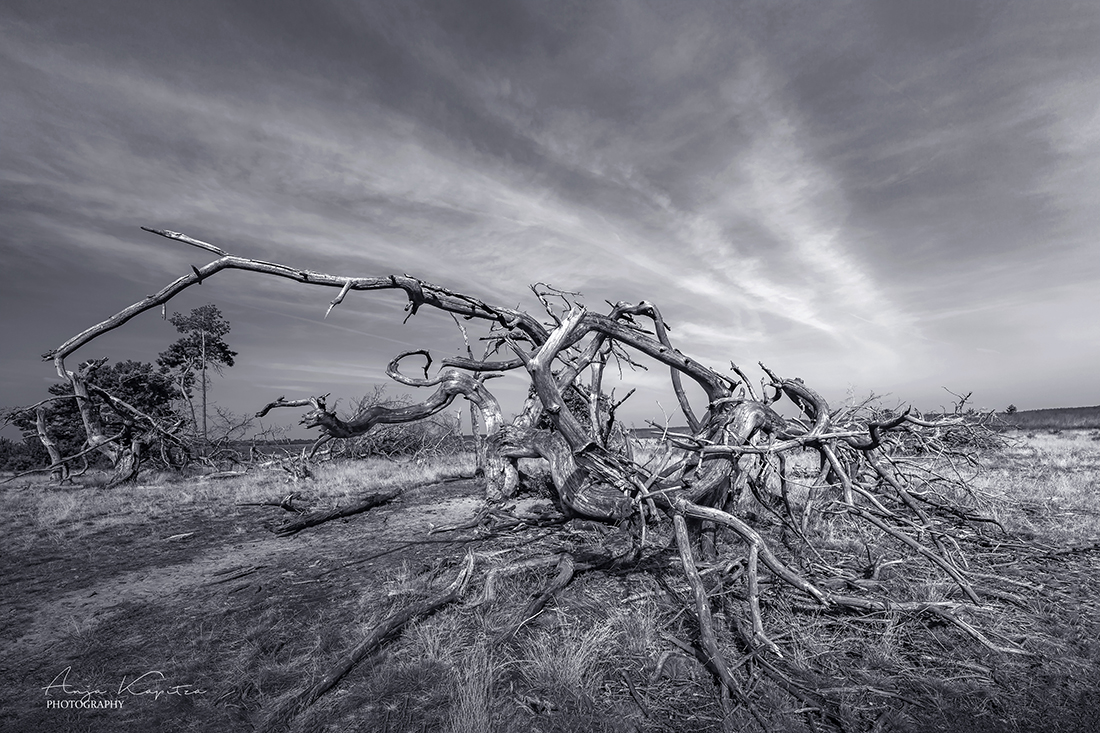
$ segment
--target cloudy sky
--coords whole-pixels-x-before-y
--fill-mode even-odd
[[[410,274],[505,305],[535,306],[526,287],[537,280],[584,294],[585,303],[648,299],[661,307],[681,350],[715,366],[767,364],[785,376],[800,376],[835,401],[872,392],[928,409],[951,402],[943,386],[996,409],[1100,404],[1100,41],[1100,3],[1053,0],[1013,3],[948,0],[836,2],[572,2],[314,2],[4,1],[0,17],[0,406],[34,402],[55,376],[40,354],[212,258],[207,253],[142,232],[141,225],[181,231],[245,256],[346,275]],[[329,392],[346,399],[385,381],[383,366],[399,350],[428,345],[441,355],[458,352],[462,341],[449,317],[423,312],[402,326],[402,299],[390,294],[354,294],[324,320],[331,291],[230,271],[174,299],[168,312],[216,302],[230,321],[239,364],[215,382],[213,398],[243,413],[276,398]],[[76,355],[153,360],[177,335],[152,311]],[[660,390],[631,399],[633,421],[657,416],[674,403]],[[512,377],[497,383],[507,400],[524,387]],[[655,370],[634,379],[655,388],[664,378]]]

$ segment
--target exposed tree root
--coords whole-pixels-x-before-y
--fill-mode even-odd
[[[747,707],[761,725],[765,725],[741,687],[734,678],[728,666],[723,653],[719,646],[711,612],[709,599],[692,555],[691,542],[683,515],[678,514],[673,517],[676,539],[685,574],[694,596],[696,615],[699,627],[701,648],[703,652],[702,660],[707,669],[711,671],[732,696]]]
[[[467,555],[458,575],[444,590],[432,597],[410,605],[394,613],[377,626],[319,680],[308,688],[293,695],[276,709],[269,714],[258,729],[267,733],[274,733],[288,729],[294,718],[303,712],[324,694],[330,690],[352,669],[381,646],[387,639],[411,621],[431,613],[459,598],[467,585],[473,570],[474,560],[472,555]]]
[[[538,615],[553,596],[568,585],[574,577],[576,570],[576,565],[571,555],[563,553],[558,560],[556,575],[542,590],[523,610],[515,621],[507,627],[499,631],[493,640],[494,645],[504,643],[512,639],[522,626]]]
[[[293,492],[280,499],[257,502],[238,502],[236,506],[268,506],[277,507],[293,513],[300,514],[304,513],[304,509],[293,505],[294,499],[298,498],[298,494]]]
[[[589,561],[578,561],[571,553],[562,553],[556,557],[556,575],[532,599],[511,624],[497,632],[493,639],[494,644],[506,643],[514,638],[521,628],[537,616],[556,595],[571,583],[577,574],[611,567],[619,558],[611,556]],[[487,576],[485,592],[478,605],[491,602],[493,598],[492,583],[497,574],[508,574],[533,567],[544,566],[554,563],[555,557],[551,557],[523,561],[510,566],[496,569]]]
[[[511,530],[523,527],[546,527],[559,525],[568,520],[564,517],[541,514],[517,514],[507,508],[503,509],[493,504],[488,504],[479,510],[473,518],[465,522],[437,527],[433,526],[429,529],[428,535],[472,529],[483,531],[492,534]]]

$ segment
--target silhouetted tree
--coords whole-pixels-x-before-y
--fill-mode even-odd
[[[190,402],[197,372],[199,376],[202,399],[202,438],[205,443],[208,439],[208,411],[207,396],[208,384],[207,369],[212,368],[220,373],[222,366],[232,367],[237,352],[231,350],[224,338],[231,328],[216,305],[208,304],[194,309],[187,316],[175,312],[169,320],[179,332],[186,335],[160,354],[157,361],[163,373],[175,375],[179,391]],[[192,416],[194,420],[194,409],[192,404]]]

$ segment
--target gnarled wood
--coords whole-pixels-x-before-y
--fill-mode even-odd
[[[762,588],[786,586],[808,596],[817,611],[889,611],[941,615],[993,650],[1002,650],[952,614],[953,602],[903,600],[877,596],[814,553],[812,561],[770,543],[741,508],[754,500],[811,549],[813,521],[826,505],[840,521],[861,522],[890,537],[907,557],[927,560],[933,572],[946,574],[975,605],[981,600],[957,555],[948,524],[937,517],[951,509],[919,492],[920,473],[896,470],[889,453],[906,440],[933,455],[951,458],[950,431],[975,429],[959,416],[931,421],[908,410],[897,414],[858,407],[833,410],[823,397],[799,379],[787,379],[760,365],[769,380],[755,393],[745,373],[731,362],[734,378],[699,363],[675,348],[663,315],[652,303],[618,303],[602,314],[583,307],[572,294],[540,286],[533,289],[547,316],[541,320],[518,308],[504,307],[406,275],[362,276],[334,275],[231,255],[219,247],[173,232],[148,230],[212,253],[218,258],[72,338],[48,354],[60,376],[71,382],[90,445],[112,458],[119,472],[136,471],[142,452],[141,417],[110,401],[112,407],[131,418],[125,435],[105,436],[82,371],[68,372],[64,360],[85,344],[224,270],[240,270],[338,290],[325,315],[355,292],[398,289],[408,297],[407,317],[430,309],[450,314],[462,332],[468,355],[446,357],[434,377],[428,373],[433,360],[427,350],[404,351],[389,363],[386,374],[401,385],[435,390],[422,401],[398,406],[375,405],[344,419],[326,406],[325,397],[273,401],[259,412],[288,407],[308,408],[300,422],[322,433],[313,450],[328,440],[360,436],[380,425],[414,422],[439,413],[461,396],[477,410],[487,432],[479,462],[485,469],[487,500],[500,501],[517,491],[516,459],[533,456],[546,460],[558,503],[567,516],[630,526],[639,558],[646,550],[648,526],[671,518],[684,572],[693,596],[706,663],[735,696],[743,694],[720,646],[692,548],[703,526],[711,528],[704,544],[707,559],[744,568],[744,611],[726,607],[751,650],[769,670],[767,656],[782,653],[768,632],[768,605],[761,602]],[[601,406],[612,402],[600,392],[605,368],[613,359],[630,368],[639,354],[665,366],[688,432],[660,436],[666,454],[658,468],[636,464],[630,436],[614,446]],[[533,388],[521,412],[508,424],[486,381],[506,371],[525,370]],[[816,453],[820,468],[815,478],[794,477],[785,456],[800,451]],[[487,327],[485,356],[475,360],[464,324],[470,321]],[[398,369],[405,359],[423,357],[423,377],[408,376]],[[701,388],[706,404],[692,405],[682,382],[687,378]],[[799,416],[784,420],[772,405],[783,398],[794,404]],[[863,595],[837,595],[830,589],[857,586]],[[559,585],[572,576],[569,562],[561,563]],[[950,520],[979,521],[971,513],[955,511]],[[798,481],[808,488],[804,499],[791,499]],[[965,480],[934,475],[937,482],[965,486]],[[295,711],[316,695],[312,692],[293,701]],[[512,349],[513,358],[496,358],[501,349]]]

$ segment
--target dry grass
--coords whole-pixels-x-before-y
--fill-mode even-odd
[[[452,673],[453,690],[450,717],[450,730],[454,733],[488,733],[492,730],[494,685],[499,675],[499,665],[486,637],[478,636],[463,651],[463,655],[457,659],[459,663]]]
[[[1038,537],[1059,545],[1093,541],[1100,538],[1100,504],[1097,500],[1100,483],[1100,443],[1087,431],[1063,431],[1058,433],[1012,434],[1009,446],[1003,451],[987,458],[984,472],[976,481],[976,488],[1004,520],[1008,529],[1024,535]]]
[[[786,656],[778,665],[792,680],[813,690],[860,730],[939,731],[1091,731],[1100,712],[1100,554],[1085,546],[1100,539],[1100,443],[1068,431],[1058,435],[1019,436],[1003,451],[987,455],[972,494],[953,497],[974,510],[997,517],[1010,535],[988,524],[977,541],[962,544],[974,584],[991,593],[987,607],[964,617],[990,640],[1026,649],[1027,655],[997,654],[952,625],[896,612],[846,616],[809,612],[792,592],[770,583],[762,591],[763,622]],[[694,642],[697,633],[688,592],[667,537],[655,531],[655,546],[640,566],[582,574],[512,638],[501,643],[496,637],[554,574],[553,565],[501,577],[492,603],[475,605],[481,589],[475,585],[460,602],[411,624],[382,652],[369,659],[297,721],[294,730],[504,732],[511,731],[683,731],[756,730],[811,731],[828,729],[814,705],[785,692],[758,662],[746,657],[732,620],[743,612],[743,581],[708,572],[721,642],[754,708],[724,702],[708,673],[676,641]],[[85,673],[116,672],[112,661],[129,652],[163,660],[177,678],[201,679],[218,693],[216,704],[187,713],[193,729],[246,729],[282,698],[315,680],[388,612],[448,582],[457,554],[441,548],[435,557],[395,562],[368,576],[356,566],[343,572],[357,582],[352,593],[309,596],[310,585],[293,586],[296,597],[232,596],[226,605],[135,606],[129,620],[105,629],[74,621],[62,646],[81,659],[97,661]],[[289,483],[276,471],[217,481],[160,481],[108,490],[7,487],[2,492],[10,515],[21,517],[20,533],[62,546],[71,539],[155,517],[171,518],[184,505],[215,518],[237,503],[277,498],[293,491],[317,507],[342,504],[380,488],[418,485],[473,471],[468,458],[434,465],[376,462],[322,466],[313,482]],[[873,565],[895,598],[959,601],[959,590],[926,562],[914,559],[878,530],[825,517],[813,527],[824,561],[862,580]],[[531,533],[477,545],[479,569],[532,555],[622,547],[624,534],[578,522],[553,536]],[[814,560],[748,497],[740,509],[787,559],[812,575]],[[161,719],[111,718],[115,730],[156,729]],[[812,478],[817,468],[807,458],[794,475]],[[142,638],[126,631],[135,618],[147,632]],[[726,551],[735,556],[744,550],[727,538]],[[806,495],[795,486],[795,503]]]
[[[91,486],[52,486],[42,477],[22,479],[0,488],[9,516],[60,543],[77,536],[87,535],[132,522],[136,514],[146,520],[170,518],[186,507],[208,507],[211,515],[224,514],[227,507],[254,502],[277,500],[291,493],[297,494],[297,503],[316,509],[326,509],[348,504],[368,493],[385,489],[406,489],[473,474],[476,462],[471,454],[459,454],[437,461],[370,459],[351,462],[324,463],[314,469],[314,479],[306,481],[292,481],[287,473],[277,468],[258,469],[241,475],[224,478],[188,477],[159,473],[142,476],[139,482],[106,489],[93,478]]]

